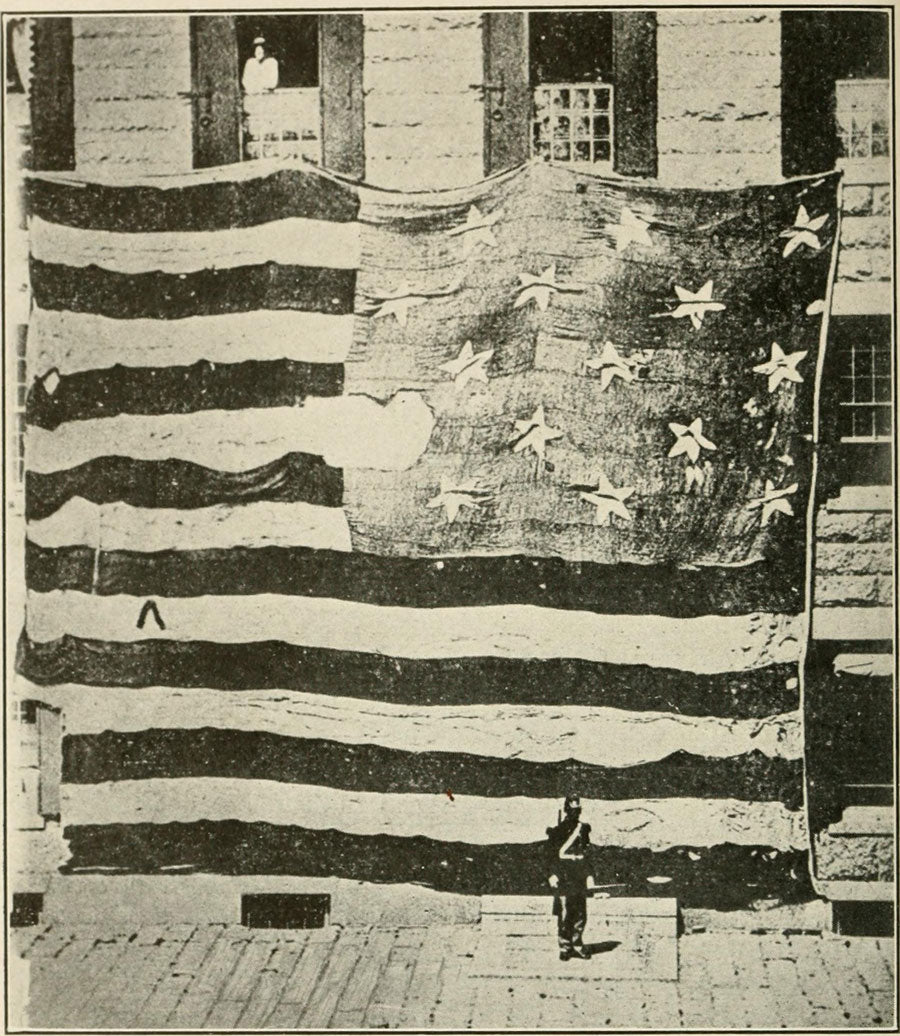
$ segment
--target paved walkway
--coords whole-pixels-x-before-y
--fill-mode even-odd
[[[571,971],[561,975],[554,945],[547,944],[548,977],[511,980],[469,976],[483,935],[481,924],[422,927],[330,927],[315,931],[252,930],[234,925],[175,925],[104,929],[94,926],[40,926],[13,932],[13,948],[30,964],[30,1003],[26,1024],[38,1028],[273,1028],[550,1028],[666,1028],[893,1027],[893,945],[890,940],[813,935],[747,934],[741,931],[692,933],[679,938],[679,981],[596,979],[599,962],[571,962]]]

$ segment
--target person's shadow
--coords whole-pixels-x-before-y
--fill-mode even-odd
[[[602,941],[604,942],[585,944],[583,949],[592,956],[599,954],[611,952],[621,944],[620,941],[612,940]]]

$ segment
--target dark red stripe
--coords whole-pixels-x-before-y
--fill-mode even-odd
[[[44,379],[36,379],[28,395],[25,418],[29,424],[52,430],[65,422],[116,416],[122,414],[183,414],[212,409],[232,410],[300,405],[307,396],[330,397],[343,394],[344,364],[323,364],[281,359],[272,361],[250,360],[233,364],[215,363],[203,360],[189,366],[157,367],[126,367],[121,365],[62,376],[51,393],[46,390]]]
[[[542,762],[450,752],[412,752],[371,744],[354,744],[317,738],[296,738],[268,732],[212,728],[189,728],[69,735],[63,738],[63,781],[93,784],[110,781],[186,777],[226,777],[310,784],[361,792],[442,794],[449,788],[456,794],[493,797],[524,796],[547,798],[563,797],[572,787],[588,798],[621,800],[664,797],[729,798],[747,801],[780,801],[794,811],[803,805],[801,761],[770,758],[757,751],[729,758],[708,758],[679,751],[659,761],[628,767],[606,767],[573,760]]]
[[[241,472],[222,472],[183,460],[136,460],[128,457],[110,456],[99,458],[67,470],[49,473],[26,472],[25,498],[27,520],[38,520],[52,514],[76,495],[97,504],[120,501],[135,507],[193,509],[225,503],[238,505],[257,501],[304,502],[338,508],[343,505],[343,474],[341,470],[327,465],[321,457],[300,453],[292,453],[260,467]]]
[[[123,873],[158,873],[166,866],[220,874],[283,874],[339,878],[383,884],[415,883],[446,892],[473,895],[506,894],[547,896],[547,914],[551,911],[544,843],[485,845],[433,841],[424,837],[360,836],[333,830],[318,831],[260,823],[199,821],[194,823],[68,826],[63,832],[72,854],[64,871],[117,867]],[[813,899],[807,872],[807,854],[799,851],[780,852],[765,846],[722,845],[706,849],[690,849],[690,832],[685,832],[685,847],[662,851],[592,846],[590,864],[597,883],[620,886],[610,891],[616,896],[677,896],[680,906],[728,910],[746,908],[758,902],[797,902]],[[653,877],[670,877],[665,885],[647,881]]]
[[[414,705],[542,704],[608,706],[635,711],[662,711],[692,715],[743,718],[764,717],[798,708],[797,665],[776,665],[740,673],[698,675],[675,670],[588,662],[574,659],[518,659],[487,657],[421,660],[297,646],[275,641],[235,644],[147,640],[130,643],[115,643],[65,636],[53,642],[32,643],[24,634],[19,643],[17,670],[36,684],[72,683],[139,688],[153,686],[200,687],[224,690],[283,689]]]
[[[297,547],[265,547],[153,552],[108,551],[98,556],[92,547],[43,548],[29,541],[26,554],[26,583],[33,590],[71,589],[87,593],[185,597],[219,594],[251,595],[265,593],[335,598],[373,604],[423,608],[520,604],[612,614],[660,615],[685,618],[709,615],[744,615],[755,611],[796,614],[803,609],[801,581],[791,566],[765,562],[740,568],[706,566],[695,570],[659,565],[574,563],[555,558],[535,558],[520,556],[412,559]]]
[[[282,265],[271,262],[257,265],[220,269],[205,269],[185,274],[171,274],[158,271],[136,274],[113,272],[96,266],[73,267],[45,262],[32,258],[30,263],[31,285],[36,304],[44,309],[92,313],[116,319],[144,318],[162,320],[178,319],[191,316],[250,312],[263,309],[289,309],[340,315],[353,314],[356,270]]]
[[[280,170],[263,176],[232,181],[201,183],[170,188],[89,183],[60,183],[35,177],[28,181],[31,212],[47,221],[85,229],[115,231],[125,233],[190,231],[207,231],[252,226],[289,217],[346,222],[356,220],[359,208],[359,197],[353,186],[314,171],[298,170]]]

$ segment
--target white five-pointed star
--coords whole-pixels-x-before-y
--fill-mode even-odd
[[[785,258],[802,245],[809,247],[817,251],[822,247],[817,232],[822,228],[829,218],[827,213],[811,219],[805,207],[801,203],[793,226],[781,232],[780,237],[787,239],[783,252]]]
[[[516,433],[509,441],[512,446],[514,452],[519,452],[530,448],[542,461],[545,456],[545,450],[547,442],[560,438],[564,433],[560,430],[547,426],[543,405],[540,404],[529,419],[515,421]]]
[[[406,326],[409,308],[420,305],[429,299],[449,296],[454,294],[460,287],[462,282],[461,278],[443,289],[429,290],[417,290],[411,289],[407,281],[401,282],[393,292],[381,293],[376,296],[379,301],[375,302],[369,309],[374,318],[384,317],[394,315],[401,326]]]
[[[439,369],[446,372],[453,378],[455,387],[463,388],[471,381],[489,382],[486,366],[493,356],[496,350],[490,349],[474,353],[471,341],[466,341],[456,358],[439,365]]]
[[[702,448],[713,452],[717,449],[716,445],[702,434],[702,418],[697,418],[688,426],[678,423],[670,423],[669,428],[676,437],[676,441],[669,451],[668,457],[675,457],[681,454],[686,454],[691,463],[696,463]]]
[[[472,205],[468,211],[465,223],[451,229],[446,232],[448,236],[461,236],[463,245],[463,255],[468,257],[479,244],[489,247],[497,247],[497,242],[492,229],[498,220],[499,214],[493,213],[484,217],[476,205]]]
[[[599,524],[606,522],[611,525],[613,515],[617,515],[625,520],[630,521],[632,517],[624,502],[634,493],[634,487],[614,487],[610,482],[602,470],[598,474],[596,487],[583,488],[579,487],[579,496],[582,501],[596,507],[595,522]]]
[[[612,228],[617,240],[617,251],[624,251],[630,243],[653,247],[653,242],[649,235],[649,224],[635,215],[628,207],[622,207],[619,224]]]
[[[634,360],[620,356],[615,345],[607,340],[604,345],[600,356],[586,360],[585,365],[588,369],[600,371],[600,385],[601,391],[605,390],[612,382],[614,378],[618,377],[627,382],[633,382],[635,378],[634,369],[636,365]]]
[[[441,477],[440,492],[428,501],[426,506],[430,508],[444,507],[445,511],[445,517],[448,522],[454,522],[462,507],[482,507],[484,503],[490,496],[490,492],[479,487],[476,481],[468,481],[454,484],[446,477]]]
[[[770,360],[753,367],[753,372],[768,376],[768,389],[770,393],[774,392],[783,381],[802,383],[804,379],[797,369],[798,364],[808,355],[808,351],[798,351],[786,355],[777,342],[773,342],[771,348],[771,355]]]
[[[404,281],[390,294],[383,296],[384,301],[380,304],[373,314],[374,318],[385,317],[392,315],[396,316],[398,323],[402,326],[406,326],[407,322],[409,309],[414,306],[421,305],[427,298],[426,294],[413,292],[410,288],[408,282]]]
[[[771,518],[776,513],[781,513],[790,516],[794,514],[790,501],[785,498],[797,492],[798,483],[793,483],[786,487],[776,488],[771,480],[767,479],[763,496],[750,501],[747,505],[748,510],[759,508],[761,513],[761,525],[766,526]]]
[[[519,294],[514,304],[514,308],[520,308],[533,299],[541,310],[546,311],[550,302],[551,294],[555,292],[581,292],[582,288],[575,286],[567,286],[559,284],[556,280],[556,265],[552,264],[543,270],[539,275],[525,274],[519,274],[520,285]]]
[[[680,304],[673,310],[667,313],[653,314],[654,317],[671,317],[675,319],[689,317],[695,330],[700,329],[705,315],[710,312],[717,312],[725,309],[724,303],[713,300],[713,281],[709,280],[696,292],[692,292],[676,284],[674,289]]]

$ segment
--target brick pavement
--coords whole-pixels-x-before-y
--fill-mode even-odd
[[[591,962],[571,962],[573,977],[560,977],[552,939],[547,943],[548,978],[475,978],[470,974],[482,935],[482,925],[328,927],[313,931],[251,930],[234,924],[115,927],[45,925],[13,932],[13,950],[30,962],[30,999],[26,1024],[34,1028],[268,1028],[281,1031],[297,1028],[693,1028],[894,1027],[893,944],[891,940],[808,934],[749,934],[741,930],[689,933],[679,938],[679,981],[596,979]]]

